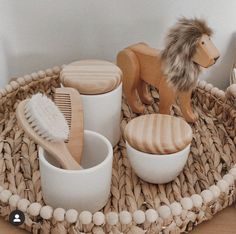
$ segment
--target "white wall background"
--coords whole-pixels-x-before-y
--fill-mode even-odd
[[[221,53],[221,57],[217,64],[203,73],[200,77],[223,89],[228,86],[229,75],[236,49],[235,43],[236,19],[236,0],[230,0],[127,0],[40,0],[36,1],[28,0],[0,0],[0,87],[6,84],[10,78],[53,66],[71,62],[75,60],[91,58],[106,59],[114,62],[117,52],[121,49],[132,43],[144,41],[155,47],[161,48],[163,44],[163,38],[169,26],[173,24],[177,17],[181,16],[194,17],[192,16],[204,17],[215,31],[213,40]]]

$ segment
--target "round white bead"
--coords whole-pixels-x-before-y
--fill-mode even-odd
[[[126,211],[121,211],[119,215],[119,217],[121,224],[128,224],[132,222],[132,214],[131,216],[130,212]]]
[[[216,95],[218,94],[219,90],[217,87],[213,87],[211,90],[211,94]]]
[[[65,213],[65,210],[62,208],[56,208],[53,213],[53,216],[56,221],[60,222],[64,221],[66,211]]]
[[[40,213],[40,209],[41,211],[42,205],[39,203],[31,203],[29,207],[28,206],[28,211],[30,215],[34,216],[38,216]]]
[[[223,176],[223,180],[225,180],[229,185],[233,185],[234,183],[234,179],[233,175],[229,174],[227,174]]]
[[[45,206],[41,208],[40,212],[40,216],[44,219],[48,220],[48,219],[52,218],[53,212],[53,208],[49,206]]]
[[[149,209],[145,212],[146,216],[146,220],[151,223],[153,223],[158,219],[158,215],[156,210],[152,209]]]
[[[209,189],[213,194],[214,198],[217,199],[220,195],[221,192],[218,186],[214,185],[213,185],[209,187]]]
[[[60,67],[58,66],[54,66],[53,69],[52,69],[55,74],[58,74],[60,71]]]
[[[12,92],[13,90],[12,86],[8,84],[5,86],[5,88],[7,91],[8,92]]]
[[[70,223],[75,223],[77,221],[78,217],[78,212],[74,209],[70,209],[66,211],[65,219]]]
[[[9,199],[9,203],[11,207],[17,207],[17,205],[20,199],[20,196],[16,194],[12,195]]]
[[[181,199],[180,202],[183,208],[183,209],[187,210],[191,210],[193,207],[193,203],[191,198],[189,197],[185,197]]]
[[[225,100],[225,92],[222,90],[218,90],[218,91],[217,95],[223,100]]]
[[[214,198],[213,193],[209,190],[205,189],[207,190],[203,190],[201,193],[201,197],[202,196],[204,202],[207,203],[211,202]]]
[[[43,78],[45,77],[46,73],[45,72],[41,70],[41,71],[38,72],[38,77]]]
[[[98,226],[103,225],[105,222],[105,215],[101,212],[97,212],[93,214],[93,223]]]
[[[8,202],[9,198],[11,197],[12,193],[10,190],[3,190],[0,194],[0,200],[4,203]]]
[[[82,211],[79,216],[79,219],[81,223],[86,225],[91,223],[92,221],[92,216],[91,212],[87,211]]]
[[[38,74],[34,72],[34,73],[31,74],[32,80],[36,80],[40,77],[39,76]]]
[[[205,88],[206,91],[210,91],[213,87],[213,85],[209,83],[207,83],[205,87]]]
[[[182,207],[180,203],[178,202],[175,202],[171,203],[170,207],[172,215],[177,216],[181,215],[182,211]]]
[[[160,206],[158,210],[159,213],[161,218],[166,219],[170,218],[171,216],[171,211],[169,207],[170,206],[164,205],[162,206]]]
[[[52,69],[46,69],[46,74],[49,76],[53,75],[53,73]]]
[[[145,213],[141,210],[136,210],[133,214],[133,218],[135,223],[137,224],[141,224],[145,222]]]
[[[193,202],[193,206],[197,208],[200,208],[202,205],[203,201],[202,197],[198,194],[193,194],[191,197],[191,198]]]
[[[24,79],[26,82],[31,82],[32,81],[32,77],[30,75],[26,75],[25,74]]]
[[[202,80],[200,81],[199,81],[198,85],[201,89],[205,89],[204,88],[206,85],[206,81]]]
[[[190,211],[188,211],[187,214],[188,219],[192,221],[193,223],[196,219],[196,214],[194,212]]]
[[[16,81],[21,85],[24,85],[26,81],[25,80],[23,77],[18,77]]]
[[[30,201],[26,199],[20,199],[18,202],[17,206],[19,210],[23,211],[21,212],[26,212],[29,205],[30,205]]]
[[[230,169],[229,174],[231,174],[234,178],[235,181],[236,179],[236,167],[232,167],[234,168]]]
[[[219,180],[217,183],[217,185],[220,189],[221,191],[227,194],[228,194],[229,190],[229,184],[224,180]]]
[[[106,220],[109,225],[114,225],[118,223],[118,214],[115,212],[110,212],[106,214]]]
[[[10,84],[15,91],[19,86],[19,84],[15,81],[11,81]]]

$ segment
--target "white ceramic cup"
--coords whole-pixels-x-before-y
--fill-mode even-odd
[[[84,128],[90,130],[97,132],[105,136],[111,143],[114,147],[118,142],[120,138],[120,122],[121,112],[122,90],[122,82],[118,87],[110,92],[102,94],[94,95],[81,95],[82,97],[84,113]]]
[[[41,148],[39,148],[39,156],[41,180],[42,192],[45,203],[55,208],[60,207],[66,209],[75,209],[79,212],[86,210],[94,213],[104,207],[108,199],[110,192],[111,180],[112,172],[113,150],[111,143],[103,136],[95,132],[85,130],[84,139],[84,146],[81,165],[84,169],[82,170],[66,170],[59,168],[57,162]]]
[[[176,153],[165,155],[160,155],[145,153],[137,150],[130,146],[128,142],[126,141],[127,156],[133,169],[138,176],[145,181],[152,183],[159,184],[167,183],[175,179],[180,173],[183,169],[186,163],[190,150],[190,144],[182,150]]]

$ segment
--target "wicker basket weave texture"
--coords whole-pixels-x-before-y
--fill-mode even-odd
[[[189,158],[183,172],[173,181],[164,185],[156,185],[147,183],[139,179],[132,170],[126,156],[125,144],[123,138],[114,149],[114,156],[111,193],[109,200],[102,211],[105,216],[106,223],[102,225],[95,225],[93,220],[88,224],[83,224],[79,216],[74,220],[69,219],[68,210],[59,222],[55,214],[56,210],[46,207],[43,201],[40,182],[40,176],[37,149],[37,145],[24,134],[23,130],[18,127],[15,115],[16,106],[22,100],[38,92],[42,92],[51,97],[55,87],[60,87],[59,76],[60,69],[57,67],[50,69],[22,77],[12,82],[0,91],[0,186],[7,191],[13,193],[4,200],[0,192],[0,215],[7,219],[11,211],[17,207],[24,211],[26,218],[26,223],[21,227],[34,233],[109,233],[144,233],[144,229],[149,233],[179,233],[191,230],[196,225],[213,217],[217,212],[233,203],[236,199],[235,190],[235,180],[231,183],[225,179],[226,173],[230,179],[235,172],[230,172],[236,163],[236,152],[235,148],[236,138],[236,112],[234,106],[234,93],[229,90],[228,95],[204,82],[199,83],[193,98],[194,109],[198,113],[200,118],[192,127],[194,135]],[[123,131],[127,123],[136,116],[130,109],[123,98],[121,127]],[[159,96],[155,89],[151,89],[151,94],[155,100],[154,104],[146,108],[146,113],[158,113]],[[133,215],[133,220],[128,224],[122,224],[119,213],[125,210]],[[153,209],[158,211],[158,219],[151,223],[147,216],[147,209]],[[201,195],[203,202],[200,207],[192,204],[188,207],[190,200],[194,201],[193,196],[197,194]],[[32,214],[29,207],[36,202],[42,205],[38,213]],[[13,194],[17,194],[22,199],[12,204],[11,199]],[[177,116],[181,115],[179,108],[174,106],[172,114]],[[110,216],[119,221],[113,225],[108,221]],[[139,224],[138,219],[146,212],[146,218]],[[220,190],[219,196],[214,196],[215,186]],[[180,213],[176,214],[176,204],[180,204]],[[48,212],[46,216],[42,211],[43,207]],[[142,215],[136,217],[137,211]]]

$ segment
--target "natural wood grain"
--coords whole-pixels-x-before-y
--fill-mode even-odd
[[[82,94],[92,95],[105,93],[113,90],[118,87],[121,81],[122,76],[122,72],[116,65],[112,63],[107,61],[97,60],[82,60],[69,64],[63,68],[60,74],[60,78],[64,86],[68,87],[72,87],[78,90]]]
[[[215,215],[213,219],[209,221],[203,223],[195,227],[193,231],[189,232],[191,234],[235,234],[236,232],[236,221],[235,223],[236,215],[236,204],[232,205],[234,206],[229,207]],[[29,232],[20,229],[14,226],[0,218],[0,234],[6,234],[4,233],[13,234],[28,234]]]
[[[37,134],[28,122],[28,121],[25,116],[25,106],[28,101],[28,99],[24,100],[18,104],[16,112],[17,119],[19,124],[29,136],[32,139],[42,147],[52,156],[59,162],[64,169],[72,169],[76,170],[81,169],[81,167],[74,159],[71,155],[63,141],[55,142],[51,142],[46,140]]]
[[[133,119],[127,125],[125,129],[125,137],[129,144],[136,149],[143,152],[154,154],[169,154],[181,151],[188,145],[192,142],[192,130],[190,126],[181,118],[168,115],[156,114],[150,114],[148,115],[143,115]]]
[[[169,75],[164,73],[166,63],[163,59],[159,50],[150,47],[145,43],[137,43],[126,48],[119,52],[117,56],[117,64],[121,69],[123,73],[123,77],[124,93],[127,99],[127,101],[133,111],[137,113],[144,113],[145,109],[143,103],[148,104],[152,104],[151,98],[146,89],[147,83],[153,86],[159,91],[160,101],[159,112],[162,114],[169,114],[173,104],[175,103],[179,95],[181,100],[179,103],[184,117],[187,122],[195,122],[198,116],[195,115],[192,109],[191,102],[191,97],[193,85],[191,89],[187,92],[177,91],[176,84],[169,84],[167,77]],[[214,56],[219,57],[218,52],[214,45],[210,41],[208,36],[207,42],[204,34],[201,39],[202,43],[204,41],[207,46],[205,50],[201,49],[198,50],[198,54],[194,56],[195,61],[202,62],[204,59],[204,67],[207,67],[211,65],[216,61]],[[138,94],[141,102],[138,101],[137,94]],[[210,51],[206,50],[207,47]],[[201,55],[200,59],[197,58]]]
[[[70,128],[68,141],[66,143],[69,151],[76,161],[80,164],[83,148],[84,125],[83,116],[83,112],[82,99],[78,91],[72,88],[64,87],[63,88],[59,88],[55,89],[54,98],[55,103],[63,114]]]
[[[235,234],[236,232],[236,204],[232,205],[234,206],[229,207],[215,215],[212,220],[205,222],[196,227],[192,232],[189,233],[194,234]]]

